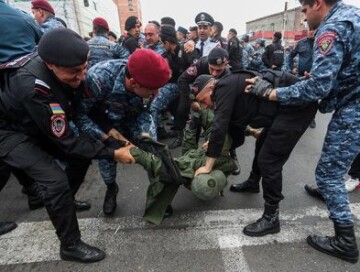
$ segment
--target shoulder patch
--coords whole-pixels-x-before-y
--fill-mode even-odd
[[[51,131],[53,135],[57,138],[61,138],[65,133],[67,125],[66,124],[66,119],[65,115],[53,115],[51,118]]]
[[[50,105],[51,111],[53,115],[64,115],[65,113],[61,107],[60,104],[56,103],[51,103]]]
[[[36,79],[35,82],[34,90],[39,93],[47,95],[49,95],[50,86],[48,85],[43,81],[39,79]]]
[[[327,55],[330,51],[332,48],[335,41],[336,33],[330,32],[328,32],[323,34],[318,38],[317,42],[317,46],[319,51],[322,55]]]

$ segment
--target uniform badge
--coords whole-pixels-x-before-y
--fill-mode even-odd
[[[203,14],[200,15],[200,20],[203,21],[205,20],[205,15]]]
[[[64,134],[66,130],[66,122],[65,115],[53,115],[51,118],[51,131],[54,136],[58,138],[61,138]]]
[[[51,103],[50,106],[51,110],[53,115],[64,115],[65,113],[61,107],[60,104],[56,103]]]
[[[319,51],[322,55],[326,55],[329,53],[332,48],[335,41],[336,34],[331,32],[329,33],[325,33],[320,36],[317,41],[317,46]]]
[[[219,57],[216,61],[217,65],[219,65],[223,63],[223,60],[220,58]]]

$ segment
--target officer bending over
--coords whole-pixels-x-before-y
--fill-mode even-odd
[[[6,68],[1,75],[0,110],[0,160],[12,167],[22,170],[31,178],[39,184],[39,192],[61,243],[60,250],[61,259],[83,262],[94,262],[105,258],[105,253],[99,249],[82,242],[70,186],[76,175],[77,169],[73,166],[87,167],[91,158],[100,158],[115,159],[122,161],[121,152],[112,148],[108,148],[84,135],[78,135],[77,130],[72,121],[76,113],[73,108],[77,102],[79,93],[83,91],[83,82],[85,78],[89,48],[79,35],[68,29],[56,29],[43,36],[39,43],[38,50],[39,56],[35,53],[19,59]],[[57,160],[68,162],[66,173]]]

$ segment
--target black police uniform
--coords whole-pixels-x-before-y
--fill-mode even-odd
[[[3,70],[1,77],[2,87],[0,94],[0,159],[12,167],[22,170],[39,184],[41,189],[40,194],[62,245],[72,244],[80,238],[80,233],[76,216],[72,193],[70,189],[69,182],[73,190],[77,190],[79,184],[76,184],[76,179],[85,174],[91,158],[103,158],[112,159],[114,155],[114,149],[106,148],[102,143],[93,141],[90,137],[84,135],[76,136],[69,125],[75,114],[74,109],[80,89],[72,89],[58,81],[54,74],[47,68],[39,56],[33,56],[26,64],[21,63],[20,68]],[[65,160],[68,164],[66,174],[55,159]]]
[[[208,57],[202,57],[195,63],[190,66],[187,70],[183,72],[179,78],[178,83],[179,88],[180,92],[179,101],[174,121],[175,125],[175,129],[181,131],[185,128],[188,116],[190,109],[190,84],[194,82],[197,77],[203,74],[210,74],[209,70],[209,66]],[[224,72],[221,77],[231,72],[227,67]]]
[[[243,51],[239,40],[236,36],[232,38],[231,38],[228,43],[227,45],[227,49],[229,56],[229,65],[231,66],[231,70],[234,70],[232,71],[243,69],[242,64],[242,59]]]

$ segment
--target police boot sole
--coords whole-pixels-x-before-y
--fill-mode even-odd
[[[60,251],[60,256],[62,260],[66,261],[70,261],[84,263],[92,263],[100,261],[104,259],[105,257],[105,253],[99,255],[93,258],[82,259],[82,258],[77,257],[65,254]]]
[[[259,237],[271,234],[275,234],[280,232],[280,226],[278,226],[278,227],[265,230],[261,232],[250,232],[245,229],[244,227],[243,232],[243,233],[248,236],[255,237]]]
[[[315,249],[321,252],[331,256],[339,258],[352,263],[357,263],[358,261],[358,256],[347,256],[334,253],[335,252],[328,251],[321,247],[316,243],[312,240],[311,236],[308,236],[307,239],[306,238],[308,244]]]

